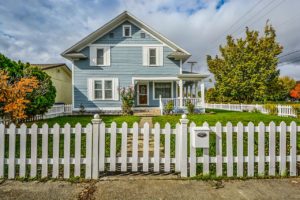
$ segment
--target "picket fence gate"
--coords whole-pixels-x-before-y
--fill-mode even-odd
[[[81,176],[87,179],[98,179],[101,172],[134,172],[138,171],[147,172],[178,172],[183,177],[194,176],[198,174],[212,174],[217,176],[238,177],[247,176],[266,175],[270,176],[281,175],[297,176],[297,163],[300,159],[297,146],[297,134],[300,130],[294,121],[288,127],[284,121],[277,127],[273,121],[267,126],[260,122],[257,127],[251,122],[245,127],[241,122],[234,126],[229,122],[223,127],[220,122],[213,126],[209,126],[206,122],[201,126],[210,128],[210,149],[197,149],[192,147],[190,138],[191,129],[197,125],[193,122],[188,126],[189,121],[184,114],[183,116],[173,129],[168,122],[162,129],[158,123],[152,129],[147,122],[141,129],[136,122],[129,129],[125,121],[119,129],[114,121],[108,128],[97,116],[85,127],[78,123],[73,129],[68,123],[61,127],[56,123],[51,129],[46,123],[40,128],[34,123],[29,129],[24,123],[18,128],[12,123],[8,128],[0,123],[0,177],[7,177],[11,179],[18,177],[38,177],[67,178]],[[149,143],[150,137],[154,138],[154,151],[150,155]],[[143,147],[141,152],[138,148],[139,137],[143,138]],[[129,137],[132,141],[130,149],[128,149]]]

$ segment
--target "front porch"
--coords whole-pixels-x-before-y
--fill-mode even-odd
[[[204,112],[205,106],[205,90],[204,79],[208,77],[208,75],[203,74],[183,72],[175,77],[133,77],[133,83],[135,87],[136,95],[136,108],[143,107],[158,107],[163,115],[164,106],[171,100],[174,106],[174,111],[179,113],[186,112],[186,106],[188,101],[195,105],[196,110],[200,112]]]

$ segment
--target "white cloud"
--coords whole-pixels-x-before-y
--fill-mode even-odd
[[[245,17],[241,18],[257,1],[235,0],[227,1],[218,11],[216,7],[218,0],[192,0],[188,1],[168,0],[117,0],[107,1],[103,0],[93,1],[78,1],[74,0],[60,1],[56,0],[46,1],[30,1],[13,0],[2,2],[0,6],[0,51],[13,59],[27,61],[34,63],[59,62],[67,62],[60,56],[61,52],[123,11],[128,10],[148,24],[193,54],[192,60],[198,61],[198,70],[207,72],[206,61],[206,54],[217,55],[218,45],[224,42],[226,34],[231,33],[238,27],[242,27],[233,34],[241,38],[245,26],[262,31],[266,20],[269,19],[276,29],[278,36],[278,40],[284,47],[283,54],[300,49],[300,43],[298,37],[300,30],[299,22],[300,16],[298,9],[300,5],[300,0],[268,0],[261,3]],[[279,67],[282,75],[289,75],[300,80],[300,65],[293,63]],[[226,32],[232,25],[236,22],[232,29]],[[267,7],[258,13],[264,6]]]

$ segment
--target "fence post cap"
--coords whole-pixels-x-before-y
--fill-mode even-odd
[[[99,114],[95,114],[93,120],[92,118],[92,123],[101,123],[102,119],[101,120]]]
[[[190,121],[187,119],[187,115],[185,114],[183,114],[181,120],[180,118],[180,123],[186,123],[186,124]]]

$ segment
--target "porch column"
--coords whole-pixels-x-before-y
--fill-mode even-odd
[[[198,98],[198,81],[195,81],[195,98]]]
[[[180,107],[183,107],[183,81],[181,80],[179,80],[179,85],[180,99]]]
[[[201,104],[204,108],[205,104],[205,87],[203,79],[201,82]]]

